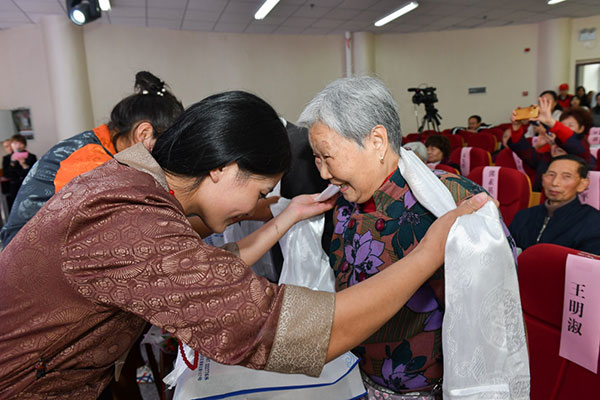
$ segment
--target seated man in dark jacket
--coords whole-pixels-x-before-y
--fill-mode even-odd
[[[542,178],[542,185],[547,200],[543,204],[519,211],[508,229],[515,240],[517,247],[523,249],[538,243],[551,243],[595,254],[600,256],[600,211],[588,205],[584,205],[579,201],[578,194],[583,192],[589,184],[587,163],[579,157],[567,154],[552,159]]]

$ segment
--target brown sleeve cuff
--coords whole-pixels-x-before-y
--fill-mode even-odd
[[[298,373],[318,377],[325,363],[330,337],[333,320],[335,300],[335,294],[321,291],[315,291],[298,286],[286,285],[282,306],[273,345],[265,369],[271,371],[286,373]]]

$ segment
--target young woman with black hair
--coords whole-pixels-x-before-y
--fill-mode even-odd
[[[150,150],[156,139],[183,111],[183,105],[168,89],[166,84],[150,72],[141,71],[136,74],[134,89],[135,93],[121,100],[112,110],[110,121],[93,129],[64,140],[57,144],[44,155],[32,170],[16,196],[8,221],[1,229],[0,237],[4,248],[21,228],[25,225],[46,202],[68,182],[75,177],[91,170],[111,159],[118,152],[140,141]]]
[[[10,139],[10,143],[11,153],[3,158],[3,176],[9,179],[7,198],[8,208],[10,210],[14,202],[20,187],[31,168],[37,160],[37,156],[35,154],[31,153],[26,150],[27,145],[27,141],[26,137],[20,134],[15,134]]]
[[[248,265],[270,248],[294,222],[330,210],[336,199],[318,204],[312,195],[296,196],[285,210],[254,233],[233,245],[229,251],[206,245],[188,223],[187,215],[198,215],[209,228],[221,233],[230,221],[253,211],[259,199],[270,191],[290,165],[290,152],[287,134],[275,111],[258,97],[244,92],[226,92],[206,98],[188,109],[156,142],[151,153],[139,143],[119,153],[110,161],[72,180],[35,215],[0,255],[0,398],[52,396],[56,398],[95,399],[114,373],[113,364],[131,348],[147,322],[162,328],[199,352],[219,362],[288,373],[302,373],[318,376],[325,362],[356,346],[389,319],[442,263],[447,233],[457,216],[473,211],[485,202],[486,197],[476,196],[435,222],[417,248],[406,257],[370,279],[338,293],[319,292],[290,285],[277,286],[253,274]]]

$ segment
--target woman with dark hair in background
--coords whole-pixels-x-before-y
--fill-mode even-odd
[[[584,86],[578,86],[576,89],[575,96],[573,97],[578,97],[580,100],[580,106],[582,107],[586,107],[589,109],[591,106],[591,104],[593,93],[591,90],[589,93],[587,93]]]
[[[249,266],[279,239],[295,222],[331,209],[335,201],[315,202],[313,194],[295,197],[286,209],[254,233],[225,250],[206,245],[185,217],[197,214],[211,230],[221,233],[232,220],[252,212],[261,197],[266,196],[290,165],[290,149],[287,134],[276,112],[266,102],[246,92],[225,92],[205,99],[189,108],[157,141],[151,153],[139,143],[115,155],[114,159],[74,179],[48,201],[0,255],[0,397],[54,397],[78,399],[95,399],[114,374],[114,364],[129,351],[147,322],[162,328],[200,353],[218,362],[287,373],[319,375],[324,363],[353,348],[389,319],[442,263],[447,234],[456,217],[481,207],[487,197],[477,196],[436,221],[420,244],[404,259],[393,264],[376,277],[336,294],[315,291],[290,285],[277,286],[253,274]]]
[[[140,141],[150,150],[156,138],[183,112],[183,105],[168,89],[165,83],[149,72],[141,71],[136,74],[135,93],[121,100],[112,110],[110,122],[62,141],[49,150],[32,170],[18,193],[7,223],[1,228],[0,237],[4,248],[17,233],[51,197],[73,178],[94,168],[113,158],[114,154]],[[24,172],[23,179],[28,172]]]
[[[36,155],[31,153],[26,150],[27,145],[27,141],[26,137],[20,134],[14,134],[10,140],[10,145],[12,150],[11,154],[4,157],[3,160],[3,175],[9,180],[7,200],[9,210],[12,208],[20,188],[31,167],[36,163],[37,159]]]
[[[439,164],[447,165],[450,166],[460,172],[460,166],[450,161],[449,158],[451,150],[451,147],[449,139],[442,135],[431,135],[426,140],[425,145],[427,149],[427,164],[434,169]]]
[[[542,178],[552,158],[564,154],[571,154],[581,157],[588,163],[592,163],[591,167],[595,167],[595,160],[591,157],[588,144],[585,138],[592,124],[592,119],[589,111],[582,108],[574,108],[563,111],[557,121],[552,111],[552,101],[544,97],[539,97],[539,116],[531,120],[538,121],[542,130],[535,145],[525,139],[522,121],[516,119],[515,110],[511,115],[511,136],[506,145],[524,162],[532,168],[536,169],[536,178],[532,185],[533,191],[542,191]],[[550,132],[546,133],[546,129],[541,124],[549,128]]]

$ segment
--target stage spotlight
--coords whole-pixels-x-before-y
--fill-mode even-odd
[[[101,9],[98,0],[66,0],[67,11],[70,18],[75,24],[79,25],[83,25],[95,20],[101,17]]]

